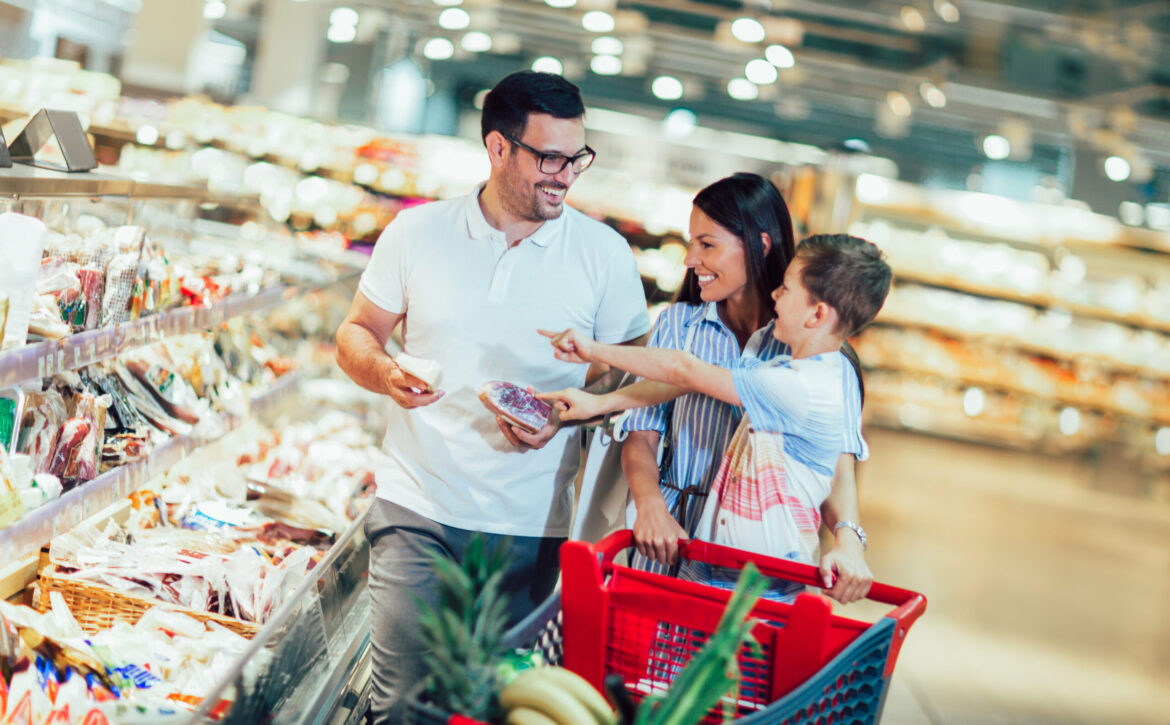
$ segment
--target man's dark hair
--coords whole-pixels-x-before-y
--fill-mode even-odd
[[[514,139],[522,139],[530,113],[544,113],[560,119],[571,119],[583,117],[585,110],[579,88],[559,75],[528,70],[513,73],[501,80],[485,97],[481,120],[481,138],[485,140],[489,132],[496,131]]]
[[[803,261],[802,282],[815,301],[824,301],[837,311],[839,319],[834,332],[853,335],[873,320],[885,301],[892,279],[892,271],[878,248],[868,241],[845,234],[811,235],[797,246],[796,257]]]
[[[794,231],[789,210],[782,196],[771,181],[756,174],[740,172],[713,183],[699,191],[692,203],[714,221],[741,240],[745,253],[745,270],[749,286],[767,309],[771,307],[771,291],[781,285],[786,268],[794,255]],[[688,269],[675,300],[697,305],[703,302],[694,269]],[[761,233],[767,233],[771,241],[770,250],[765,254]]]

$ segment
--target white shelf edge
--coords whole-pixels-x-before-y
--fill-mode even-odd
[[[209,307],[181,307],[108,328],[86,331],[57,340],[48,340],[0,353],[0,388],[15,386],[68,370],[74,370],[158,341],[167,336],[209,329],[231,318],[268,309],[282,302],[291,288],[284,285],[276,285],[252,294],[231,295]]]

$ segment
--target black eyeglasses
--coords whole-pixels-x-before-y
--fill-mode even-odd
[[[538,161],[538,166],[541,172],[550,175],[558,174],[571,164],[574,173],[580,174],[591,165],[595,158],[596,152],[588,146],[580,153],[573,156],[568,156],[561,154],[542,152],[508,135],[504,135],[510,142],[534,155]]]

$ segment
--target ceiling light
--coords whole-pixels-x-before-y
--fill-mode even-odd
[[[863,152],[868,152],[870,149],[870,145],[863,139],[854,137],[845,140],[842,145],[845,148],[852,151]]]
[[[904,94],[899,91],[889,91],[887,95],[887,103],[895,115],[904,118],[910,116],[912,112],[912,106],[909,100]]]
[[[901,10],[901,18],[903,23],[907,29],[913,32],[922,32],[925,28],[925,20],[920,12],[912,6],[904,6]]]
[[[685,108],[676,108],[667,114],[663,122],[663,129],[666,136],[673,138],[683,138],[690,134],[696,126],[698,121],[697,116],[692,110]]]
[[[734,37],[739,40],[746,43],[755,43],[763,41],[767,35],[764,27],[758,20],[748,17],[740,17],[733,21],[731,26],[731,30]]]
[[[610,36],[600,36],[592,40],[591,49],[594,54],[607,55],[621,55],[624,49],[624,45],[620,39]]]
[[[590,62],[590,67],[593,72],[599,75],[616,75],[621,73],[622,69],[622,60],[616,56],[610,55],[595,55]]]
[[[559,75],[563,74],[563,63],[558,59],[551,56],[542,56],[535,59],[530,68],[535,71]]]
[[[488,33],[480,31],[470,31],[463,36],[461,40],[461,46],[464,50],[477,53],[489,51],[492,46],[492,38]]]
[[[438,20],[439,26],[445,29],[452,30],[458,30],[466,28],[470,25],[470,14],[465,10],[458,7],[454,7],[443,10],[439,15]]]
[[[434,60],[445,60],[451,58],[454,53],[454,46],[451,41],[445,38],[438,37],[427,40],[423,48],[423,54],[427,59]]]
[[[933,5],[934,10],[945,22],[952,23],[957,22],[960,17],[959,9],[949,0],[934,0]]]
[[[682,98],[684,91],[683,83],[678,79],[672,76],[667,75],[663,75],[655,78],[652,82],[651,89],[654,96],[663,100],[676,100]]]
[[[604,33],[613,31],[616,25],[615,21],[612,15],[604,11],[596,10],[585,13],[582,17],[582,25],[585,30],[592,32]]]
[[[747,79],[759,85],[765,85],[775,83],[778,78],[778,73],[775,65],[764,59],[758,58],[748,62],[745,67],[745,75]]]
[[[204,5],[202,12],[205,19],[216,19],[223,18],[226,14],[226,4],[218,0],[211,0]]]
[[[1125,181],[1129,178],[1131,170],[1129,162],[1125,159],[1119,156],[1109,156],[1104,163],[1104,170],[1107,178],[1115,182],[1121,182]]]
[[[945,107],[947,100],[945,93],[931,82],[926,81],[919,85],[919,92],[923,99],[931,106],[935,108],[940,108]]]
[[[447,7],[458,6],[462,4],[463,0],[433,0],[435,5],[442,7]]]
[[[575,6],[578,0],[545,0],[546,4],[550,7],[564,9],[562,8],[570,8]]]
[[[356,26],[352,25],[336,24],[329,26],[327,33],[327,38],[330,42],[337,43],[348,43],[353,41],[356,37]]]
[[[989,159],[996,160],[1002,160],[1007,158],[1011,152],[1011,147],[1009,142],[1005,137],[998,134],[989,134],[984,139],[982,143],[982,148],[983,152]]]
[[[786,46],[779,44],[771,44],[765,50],[765,56],[768,61],[778,68],[792,68],[795,64],[795,58],[792,52]]]
[[[759,94],[759,90],[756,84],[745,78],[735,78],[728,82],[727,87],[728,94],[733,98],[739,100],[755,100]]]
[[[352,26],[356,26],[359,20],[359,15],[355,9],[347,7],[337,7],[330,12],[329,21],[331,25]]]

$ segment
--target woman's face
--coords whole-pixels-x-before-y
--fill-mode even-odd
[[[714,221],[698,207],[693,207],[689,223],[690,245],[684,262],[696,275],[702,300],[706,302],[720,302],[744,291],[748,283],[745,252],[742,240]]]

